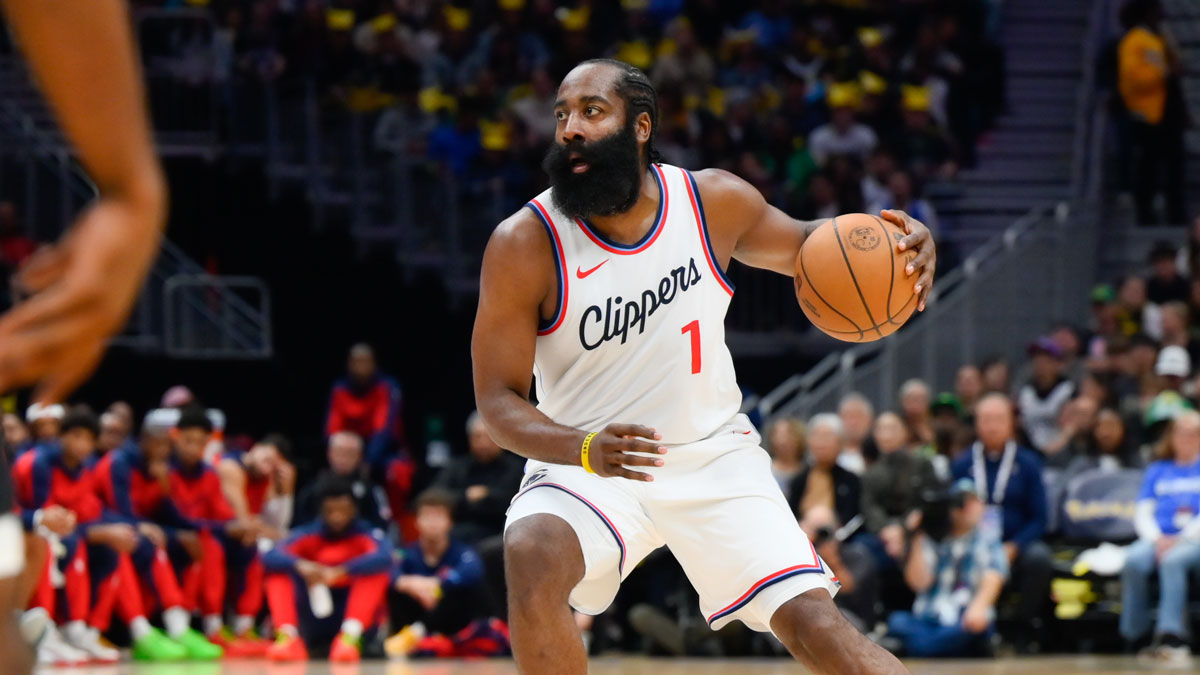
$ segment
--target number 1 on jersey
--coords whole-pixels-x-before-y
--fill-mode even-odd
[[[681,328],[681,334],[691,333],[690,340],[692,357],[691,366],[692,375],[701,373],[701,350],[699,321],[695,320]]]

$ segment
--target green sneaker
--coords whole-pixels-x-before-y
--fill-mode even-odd
[[[132,648],[132,659],[139,661],[162,662],[185,660],[188,656],[189,652],[184,646],[170,639],[159,629],[151,627],[149,633],[133,643]]]
[[[208,661],[220,659],[224,653],[221,647],[212,643],[196,630],[190,628],[174,640],[186,649],[188,660]]]

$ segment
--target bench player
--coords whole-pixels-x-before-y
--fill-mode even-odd
[[[587,658],[570,610],[598,614],[611,603],[620,582],[653,548],[668,545],[699,592],[701,608],[714,629],[736,618],[756,630],[773,632],[796,658],[817,672],[906,673],[896,658],[869,641],[844,620],[831,600],[838,584],[801,529],[774,481],[758,433],[743,414],[730,353],[724,343],[724,319],[733,291],[726,272],[731,259],[792,277],[799,248],[817,223],[798,222],[767,203],[755,187],[718,169],[693,173],[657,162],[653,142],[658,123],[656,93],[643,72],[620,61],[600,60],[581,63],[562,80],[554,108],[558,132],[544,162],[552,187],[497,227],[484,254],[479,305],[472,345],[477,404],[498,444],[528,458],[525,478],[509,509],[505,540],[513,650],[521,673],[585,673]],[[917,251],[910,273],[922,308],[934,276],[934,251],[928,228],[902,213],[887,211],[881,215],[908,231],[899,249]],[[530,372],[536,376],[538,405],[529,403]]]

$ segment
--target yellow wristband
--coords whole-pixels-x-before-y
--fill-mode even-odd
[[[581,465],[588,473],[593,474],[597,473],[590,467],[589,458],[590,445],[594,437],[598,435],[598,432],[590,432],[584,439],[581,450]]]

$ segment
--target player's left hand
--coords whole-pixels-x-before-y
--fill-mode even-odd
[[[103,355],[109,337],[122,329],[159,245],[163,205],[153,197],[145,199],[104,199],[87,210],[60,243],[37,252],[17,275],[18,286],[32,296],[0,318],[0,393],[36,383],[35,401],[63,401],[94,369]]]
[[[902,251],[912,250],[917,254],[905,269],[909,276],[917,275],[914,291],[918,297],[918,310],[924,311],[934,278],[936,263],[936,248],[930,230],[922,223],[901,210],[882,210],[881,216],[904,230],[908,234],[897,243],[897,250]]]

